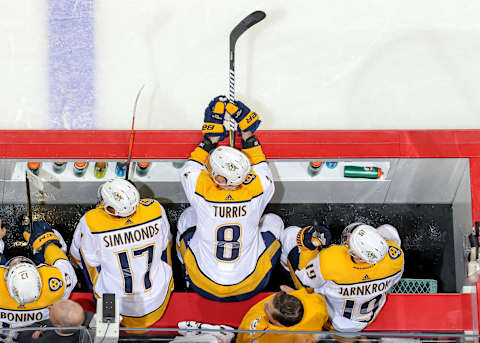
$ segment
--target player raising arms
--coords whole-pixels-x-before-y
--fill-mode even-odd
[[[218,301],[240,301],[248,299],[262,290],[269,281],[271,271],[280,254],[279,236],[284,227],[281,218],[273,214],[262,214],[274,192],[274,185],[271,171],[257,138],[253,134],[260,124],[259,116],[239,101],[232,103],[222,96],[213,99],[205,110],[205,121],[202,132],[204,136],[203,140],[193,152],[182,170],[181,182],[191,206],[184,211],[178,221],[177,247],[180,259],[185,265],[187,279],[193,289],[205,298]],[[217,147],[217,143],[225,138],[226,132],[223,125],[226,110],[238,124],[238,129],[242,139],[242,151],[226,146]]]
[[[80,220],[75,231],[70,250],[71,257],[82,267],[97,299],[105,293],[115,293],[120,300],[120,313],[123,318],[121,324],[126,327],[141,328],[150,326],[160,319],[166,309],[173,287],[170,246],[171,242],[171,233],[165,210],[155,199],[140,199],[139,192],[133,184],[123,179],[112,179],[101,185],[98,191],[101,202],[98,207],[87,212]]]
[[[324,296],[327,304],[331,327],[326,328],[346,332],[356,332],[363,329],[374,320],[385,303],[388,290],[401,278],[404,266],[404,254],[400,247],[401,243],[397,230],[392,226],[387,224],[381,226],[376,229],[362,223],[354,223],[347,226],[342,233],[342,245],[335,245],[322,249],[322,247],[328,245],[330,233],[326,227],[320,226],[307,227],[302,229],[295,226],[287,228],[282,237],[282,264],[287,265],[297,287],[305,286]]]

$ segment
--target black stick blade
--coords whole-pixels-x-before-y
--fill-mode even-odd
[[[230,35],[230,51],[233,51],[235,46],[236,42],[241,35],[252,26],[261,21],[266,17],[266,13],[262,11],[258,10],[258,11],[253,12],[243,19],[232,31]]]

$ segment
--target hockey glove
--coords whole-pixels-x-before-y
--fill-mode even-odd
[[[253,133],[256,131],[261,121],[258,114],[252,111],[244,104],[240,101],[236,101],[234,102],[228,102],[226,105],[226,110],[231,116],[238,124],[238,132],[241,137],[241,131],[249,131]]]
[[[204,117],[204,123],[202,127],[202,134],[207,137],[219,137],[221,142],[225,138],[226,134],[227,134],[223,124],[224,122],[225,106],[227,99],[225,96],[216,96],[209,104],[205,110]]]
[[[45,222],[33,222],[33,232],[30,233],[27,231],[29,227],[25,225],[24,229],[23,236],[28,243],[32,248],[34,254],[33,258],[35,262],[44,260],[43,255],[46,247],[50,244],[55,244],[61,248],[60,240],[58,236],[54,233],[49,224]]]
[[[303,250],[313,250],[320,249],[329,245],[331,240],[331,235],[330,231],[326,226],[322,225],[314,225],[312,226],[308,226],[300,230],[297,235],[296,239],[298,247]]]

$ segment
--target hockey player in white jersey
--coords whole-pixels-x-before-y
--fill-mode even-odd
[[[280,217],[273,214],[261,215],[274,193],[274,185],[271,171],[257,138],[253,134],[260,122],[258,115],[239,101],[231,104],[225,97],[219,96],[210,102],[205,111],[205,121],[202,132],[204,136],[203,140],[191,154],[181,173],[181,182],[191,206],[184,211],[178,220],[177,248],[179,257],[184,264],[186,271],[186,276],[191,288],[207,299],[218,301],[240,301],[248,299],[262,290],[269,281],[272,269],[281,254],[279,238],[284,226]],[[217,147],[217,143],[225,138],[226,134],[223,124],[226,110],[238,124],[238,131],[242,138],[242,151],[225,146]]]
[[[327,232],[325,226],[301,228],[295,226],[287,228],[282,236],[282,264],[288,268],[297,287],[308,287],[325,297],[328,309],[331,326],[325,328],[338,331],[349,332],[356,332],[362,330],[374,320],[385,303],[388,290],[399,281],[402,275],[404,266],[404,254],[400,247],[401,241],[397,231],[393,226],[386,224],[381,226],[376,229],[362,223],[354,223],[347,226],[342,233],[342,244],[323,248],[329,242],[323,241],[318,237]]]
[[[81,219],[76,228],[70,250],[70,255],[83,269],[96,297],[100,297],[105,293],[115,293],[120,300],[120,313],[123,318],[121,324],[126,327],[139,328],[149,327],[161,318],[167,306],[173,287],[171,260],[171,237],[170,228],[165,210],[155,199],[140,199],[139,192],[129,181],[122,179],[112,179],[101,185],[98,192],[101,202],[96,208],[87,212]]]
[[[54,230],[45,222],[34,222],[32,226],[32,232],[24,231],[23,235],[33,251],[33,261],[22,256],[11,258],[7,263],[3,254],[4,246],[3,238],[6,232],[0,219],[0,258],[1,262],[0,269],[0,321],[3,327],[23,327],[49,318],[49,312],[48,307],[60,299],[68,298],[76,284],[77,280],[74,270],[61,247],[65,244],[59,232]],[[0,340],[7,343],[17,335],[16,331],[0,331]],[[28,230],[27,226],[23,229]]]

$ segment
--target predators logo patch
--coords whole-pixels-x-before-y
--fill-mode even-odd
[[[401,256],[402,253],[401,250],[395,247],[391,246],[389,246],[389,248],[388,253],[391,259],[396,259]]]
[[[143,199],[138,202],[144,206],[148,206],[152,204],[153,204],[154,200],[152,199]]]
[[[53,277],[48,280],[49,289],[52,291],[56,291],[60,289],[63,285],[63,283],[60,279]]]
[[[244,182],[242,183],[245,185],[247,185],[251,183],[256,177],[256,175],[251,173],[247,175]]]

